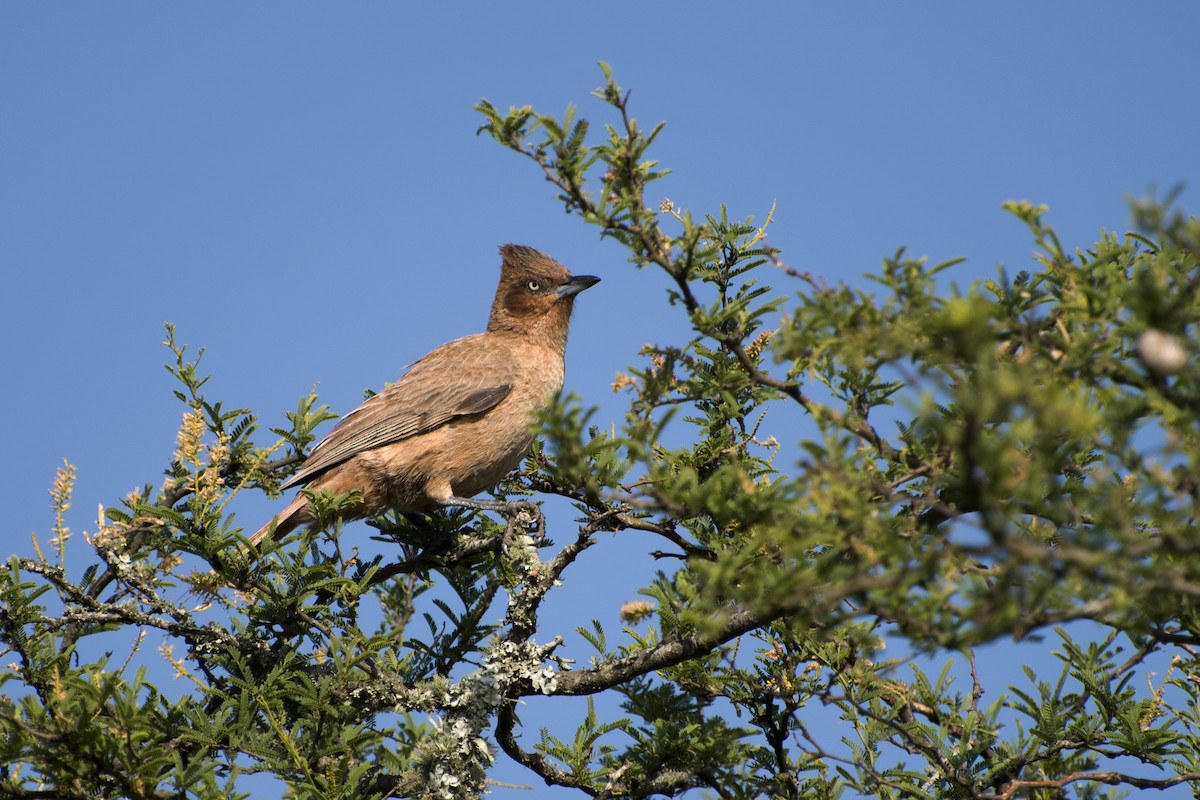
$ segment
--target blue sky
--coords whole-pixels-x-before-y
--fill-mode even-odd
[[[654,152],[673,172],[657,193],[701,214],[726,204],[735,218],[777,209],[770,240],[795,268],[854,283],[900,246],[936,260],[967,256],[951,277],[961,282],[1027,264],[1031,240],[998,206],[1012,197],[1046,203],[1066,245],[1087,247],[1103,229],[1127,228],[1126,195],[1191,181],[1182,203],[1196,208],[1200,5],[1179,3],[679,4],[651,3],[581,4],[9,3],[0,6],[0,260],[4,273],[1,417],[6,424],[4,470],[12,551],[26,553],[30,534],[52,523],[46,491],[64,457],[80,468],[72,528],[94,530],[96,511],[148,481],[160,482],[181,413],[163,369],[162,322],[175,322],[180,340],[205,347],[210,397],[255,410],[271,426],[313,386],[341,413],[442,341],[483,329],[504,241],[530,244],[603,281],[579,300],[568,357],[567,386],[614,417],[621,412],[608,387],[644,343],[677,337],[681,326],[664,311],[661,278],[629,268],[620,249],[562,211],[530,165],[474,133],[482,120],[470,109],[480,98],[559,112],[572,102],[598,123],[608,118],[589,92],[602,80],[596,62],[609,61],[643,123],[668,122]],[[616,629],[616,609],[650,575],[643,542],[612,541],[580,580],[576,601]],[[264,500],[239,505],[239,520],[255,526],[276,506]]]

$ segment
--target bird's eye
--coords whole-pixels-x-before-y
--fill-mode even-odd
[[[541,282],[535,279],[532,279],[527,282],[527,287],[531,292],[535,292],[539,291],[542,287]]]

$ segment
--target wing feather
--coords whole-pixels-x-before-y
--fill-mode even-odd
[[[322,472],[360,453],[429,432],[457,418],[482,413],[496,406],[510,393],[518,378],[515,361],[499,348],[481,347],[483,334],[453,341],[437,349],[419,361],[399,380],[365,401],[344,417],[314,449],[299,471],[281,486],[285,489],[308,482]]]

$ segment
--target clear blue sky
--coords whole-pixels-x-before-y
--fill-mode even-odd
[[[1129,220],[1124,197],[1199,177],[1200,4],[1180,2],[837,4],[596,3],[444,4],[370,3],[6,3],[0,6],[0,259],[4,277],[1,417],[6,425],[3,465],[10,551],[29,552],[29,533],[50,527],[47,488],[64,456],[80,468],[72,528],[94,530],[96,510],[148,481],[160,482],[181,413],[165,370],[161,324],[172,320],[181,340],[207,348],[210,396],[257,411],[270,426],[316,383],[325,402],[343,413],[439,342],[482,329],[496,276],[499,244],[513,240],[546,250],[575,270],[605,279],[579,300],[568,358],[568,388],[618,414],[608,385],[644,342],[668,339],[679,330],[663,312],[661,279],[629,268],[620,249],[562,211],[530,165],[476,134],[478,99],[561,111],[570,102],[600,122],[605,110],[588,94],[601,80],[596,61],[609,61],[643,122],[668,121],[655,152],[674,173],[657,192],[701,214],[726,203],[734,216],[761,215],[778,203],[771,239],[792,266],[853,282],[901,245],[936,260],[967,255],[957,280],[991,274],[997,261],[1021,268],[1032,246],[1022,227],[998,209],[1010,197],[1046,203],[1066,245],[1088,246],[1102,228],[1124,230]],[[616,629],[616,609],[649,575],[621,567],[624,584],[602,578],[642,545],[612,541],[590,567],[577,600]],[[240,520],[256,526],[272,504],[241,505]],[[1182,202],[1196,209],[1194,184]]]

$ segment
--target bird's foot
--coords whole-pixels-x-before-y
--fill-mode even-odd
[[[502,514],[509,519],[510,527],[514,522],[520,527],[533,529],[537,534],[538,539],[543,535],[544,519],[539,506],[534,502],[527,500],[506,501],[492,500],[484,500],[451,496],[439,502],[445,507],[463,507],[477,510],[492,511]]]
[[[493,511],[501,513],[511,513],[518,504],[506,501],[492,500],[483,500],[472,498],[464,498],[452,496],[439,501],[442,506],[461,507],[478,510]]]

